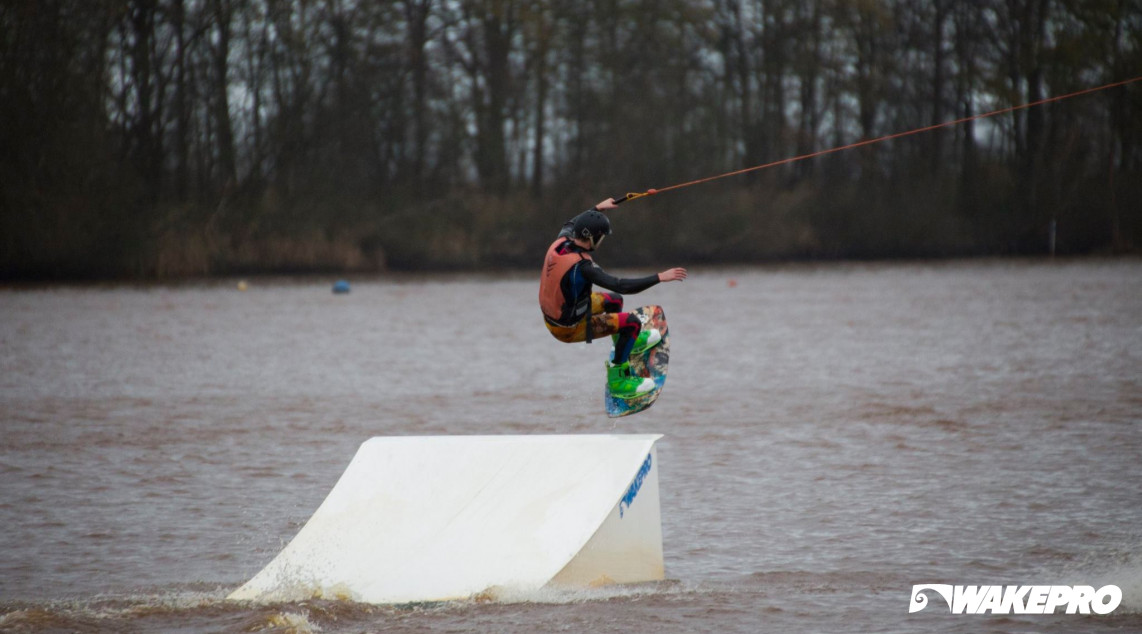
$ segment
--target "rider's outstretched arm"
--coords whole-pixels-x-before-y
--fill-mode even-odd
[[[640,292],[660,283],[660,278],[658,274],[637,278],[619,278],[609,274],[595,263],[584,261],[581,266],[583,277],[593,284],[622,294],[634,294]]]

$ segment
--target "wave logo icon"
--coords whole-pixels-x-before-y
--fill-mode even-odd
[[[947,604],[950,611],[952,607],[953,586],[949,584],[920,584],[912,586],[912,594],[909,606],[909,613],[914,613],[923,610],[928,604],[928,596],[924,594],[924,590],[931,590],[937,593]]]

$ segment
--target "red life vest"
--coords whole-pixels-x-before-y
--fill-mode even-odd
[[[542,312],[549,321],[563,325],[573,325],[588,315],[590,308],[590,293],[584,298],[565,298],[561,283],[566,273],[575,265],[584,260],[591,260],[590,256],[585,253],[570,250],[560,253],[558,248],[571,240],[565,237],[560,237],[547,250],[540,281],[539,301]],[[569,323],[563,322],[564,308],[572,302],[576,303],[569,317]]]

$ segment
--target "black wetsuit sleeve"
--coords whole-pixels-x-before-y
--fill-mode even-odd
[[[580,268],[584,278],[593,284],[622,294],[634,294],[650,288],[660,282],[657,274],[639,278],[617,278],[605,272],[602,268],[590,261],[583,261]]]

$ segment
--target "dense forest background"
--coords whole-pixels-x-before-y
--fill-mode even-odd
[[[105,277],[161,278],[233,273],[536,266],[562,221],[607,196],[645,190],[1000,109],[1142,75],[1142,0],[0,0],[0,278]],[[1053,235],[1059,253],[1132,252],[1142,241],[1142,90],[1142,82],[633,201],[611,214],[617,231],[604,260],[610,265],[1048,253]]]

